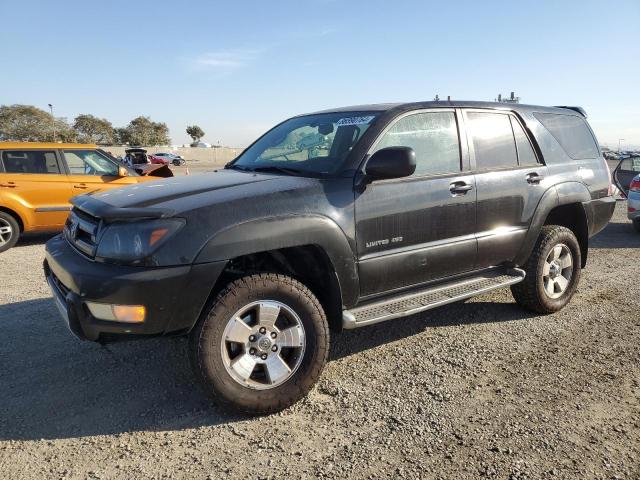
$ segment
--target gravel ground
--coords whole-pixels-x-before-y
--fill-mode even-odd
[[[457,478],[640,478],[640,290],[638,276],[640,237],[625,218],[623,202],[606,230],[592,240],[589,263],[575,298],[561,313],[540,317],[516,308],[507,289],[402,320],[335,335],[330,360],[319,383],[307,399],[280,414],[259,418],[237,416],[212,406],[196,386],[188,365],[185,339],[159,339],[102,346],[73,339],[57,315],[41,273],[44,237],[30,238],[0,256],[0,478]]]

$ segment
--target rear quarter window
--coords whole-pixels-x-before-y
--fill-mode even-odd
[[[545,113],[534,113],[535,118],[540,121],[558,142],[568,156],[575,160],[598,158],[598,148],[594,138],[584,119],[581,116]]]

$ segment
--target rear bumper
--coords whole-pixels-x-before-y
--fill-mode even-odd
[[[161,268],[145,268],[110,265],[90,261],[75,251],[60,235],[47,242],[44,266],[45,275],[52,291],[56,305],[72,332],[81,339],[96,341],[105,341],[123,337],[159,335],[189,331],[197,320],[217,279],[224,267],[224,262]],[[147,311],[144,323],[135,324],[101,320],[93,317],[86,305],[88,301],[100,303],[122,305],[144,305]]]
[[[614,212],[616,204],[616,200],[614,196],[610,196],[596,199],[583,203],[584,208],[587,215],[588,225],[588,236],[591,237],[599,232],[607,226]]]

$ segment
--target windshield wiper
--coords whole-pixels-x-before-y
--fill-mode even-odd
[[[277,166],[272,165],[270,166],[260,166],[249,169],[255,172],[276,173],[282,173],[290,175],[304,175],[304,171],[291,168],[287,167]]]
[[[228,163],[230,164],[225,165],[224,169],[232,169],[242,171],[253,171],[250,168],[239,165]]]

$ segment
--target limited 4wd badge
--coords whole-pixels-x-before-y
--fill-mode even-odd
[[[346,117],[339,120],[336,125],[339,126],[357,125],[366,124],[370,123],[374,116],[357,116],[355,117]]]
[[[396,237],[389,239],[385,239],[368,242],[366,242],[366,248],[370,248],[374,247],[387,245],[391,243],[398,243],[403,241],[403,236],[398,236],[400,237]]]

